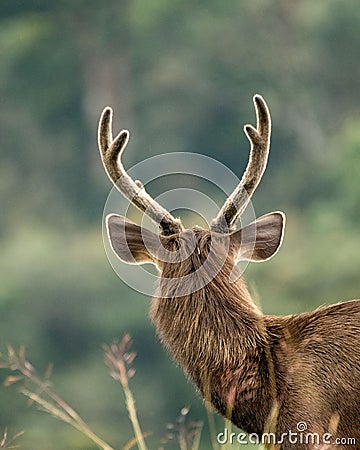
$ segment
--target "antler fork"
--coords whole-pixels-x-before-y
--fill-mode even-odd
[[[106,107],[103,111],[99,122],[98,135],[98,144],[103,164],[109,177],[120,192],[156,223],[160,226],[164,235],[170,235],[180,232],[183,228],[180,220],[174,217],[148,194],[140,181],[134,181],[127,173],[122,163],[121,158],[123,152],[129,140],[130,133],[126,130],[122,130],[113,140],[112,133],[112,122],[113,112],[110,107]]]

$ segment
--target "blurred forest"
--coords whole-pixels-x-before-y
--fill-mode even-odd
[[[168,422],[172,422],[183,406],[189,407],[192,420],[206,420],[201,400],[162,348],[147,315],[149,299],[128,288],[111,269],[104,251],[101,232],[102,210],[111,186],[101,165],[96,142],[97,121],[104,105],[112,105],[115,111],[115,127],[131,129],[132,138],[124,158],[127,167],[152,155],[176,151],[193,151],[216,158],[240,176],[248,158],[248,144],[242,130],[243,123],[254,122],[252,94],[262,93],[269,105],[274,123],[269,167],[253,200],[257,215],[279,209],[286,212],[288,221],[284,244],[277,257],[267,264],[249,266],[246,276],[250,288],[266,313],[287,314],[308,310],[323,304],[360,297],[360,232],[360,10],[358,0],[317,2],[306,0],[191,1],[187,0],[108,0],[3,0],[0,4],[0,207],[0,347],[26,345],[30,359],[44,371],[48,362],[55,364],[52,380],[56,390],[85,418],[93,429],[119,449],[133,436],[121,392],[103,363],[102,344],[130,333],[134,341],[136,375],[131,381],[143,429],[151,433],[148,439],[150,449],[158,448]],[[16,393],[16,387],[0,387],[0,434],[7,426],[10,434],[26,430],[19,443],[25,449],[95,449],[90,442],[76,431],[27,405],[26,399]],[[210,448],[205,425],[202,449]],[[168,189],[165,181],[158,191]]]

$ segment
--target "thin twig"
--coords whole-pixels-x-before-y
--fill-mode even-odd
[[[208,401],[205,402],[205,407],[207,415],[208,424],[210,433],[211,442],[213,450],[219,450],[219,448],[217,440],[216,427],[214,415],[212,407]]]
[[[19,372],[23,375],[19,376],[10,375],[5,381],[5,385],[10,385],[22,379],[27,379],[38,388],[38,392],[34,392],[24,387],[20,387],[20,392],[38,405],[46,412],[52,415],[62,421],[69,424],[89,438],[97,445],[104,450],[115,450],[94,433],[74,409],[53,391],[49,387],[48,378],[50,374],[49,370],[47,371],[45,381],[41,380],[35,373],[35,369],[25,357],[25,348],[21,346],[17,354],[10,345],[8,348],[8,356],[7,361],[1,361],[0,367]],[[45,393],[51,400],[50,402],[41,396]]]
[[[7,428],[5,428],[2,439],[0,443],[0,447],[2,450],[2,448],[10,450],[11,449],[16,449],[20,447],[17,445],[12,445],[16,439],[17,439],[23,435],[24,433],[24,431],[20,431],[10,438],[9,438],[7,430]]]
[[[224,419],[224,426],[228,431],[228,435],[230,436],[232,432],[232,423],[229,419],[225,418]],[[231,450],[232,448],[232,442],[230,439],[226,444],[224,448],[228,450]]]
[[[136,437],[134,437],[121,449],[124,450],[130,450],[138,444],[138,441]],[[144,438],[150,435],[150,433],[144,433],[143,436]]]
[[[82,420],[78,421],[73,419],[60,409],[55,407],[52,403],[48,402],[38,395],[24,388],[19,391],[40,406],[47,412],[51,414],[55,417],[71,425],[76,429],[85,435],[101,448],[104,450],[115,450],[105,442],[94,433],[92,431]]]
[[[132,424],[137,442],[138,444],[139,450],[147,450],[147,447],[145,443],[144,436],[141,430],[135,407],[135,401],[131,391],[128,384],[127,377],[125,382],[121,382],[125,396],[127,409],[128,409],[130,420]]]
[[[147,448],[137,415],[135,400],[129,386],[129,380],[135,373],[134,369],[126,367],[131,365],[135,357],[135,353],[129,353],[129,349],[131,344],[131,340],[129,335],[125,335],[120,344],[104,345],[105,357],[105,362],[110,370],[110,375],[116,380],[120,381],[125,397],[126,406],[128,411],[130,420],[132,425],[139,450],[147,450]]]
[[[203,426],[203,423],[199,424],[194,437],[192,446],[191,450],[198,450],[200,445],[201,438]]]

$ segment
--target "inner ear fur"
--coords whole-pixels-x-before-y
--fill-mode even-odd
[[[246,260],[256,262],[266,261],[276,254],[281,246],[283,240],[286,217],[283,212],[277,211],[262,216],[251,223],[230,235],[231,243],[235,251],[238,260]]]
[[[156,255],[161,245],[158,235],[140,226],[123,216],[112,214],[106,217],[107,232],[111,246],[116,255],[123,261],[130,264],[155,263],[156,265]]]

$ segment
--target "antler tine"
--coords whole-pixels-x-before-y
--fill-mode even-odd
[[[266,167],[269,153],[271,129],[271,120],[268,108],[264,100],[261,95],[255,95],[253,99],[257,117],[257,125],[256,129],[250,125],[245,125],[244,131],[250,142],[251,146],[249,161],[243,176],[239,184],[233,192],[227,199],[216,218],[212,221],[211,230],[221,233],[226,233],[232,230],[236,222],[245,209],[261,179]]]
[[[129,140],[130,133],[126,130],[121,130],[114,140],[112,137],[112,122],[113,112],[110,107],[106,107],[103,111],[99,121],[98,136],[98,144],[103,164],[108,176],[120,192],[149,217],[162,228],[162,234],[169,235],[180,232],[183,228],[179,219],[174,218],[170,213],[159,204],[147,193],[145,189],[139,181],[134,181],[127,173],[121,161],[121,156]]]

